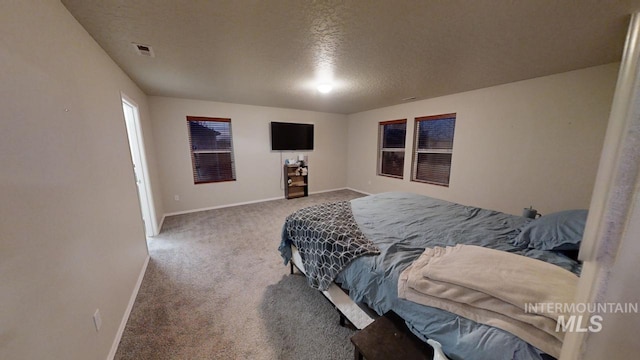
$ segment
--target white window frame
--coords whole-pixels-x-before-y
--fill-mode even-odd
[[[450,183],[451,175],[451,166],[453,162],[453,142],[455,134],[455,122],[457,117],[457,113],[449,113],[447,114],[419,117],[415,118],[414,127],[414,141],[413,143],[414,147],[412,159],[412,164],[411,181],[431,184],[448,187]],[[454,135],[452,136],[450,148],[419,148],[419,137],[420,122],[439,120],[444,120],[447,119],[453,119],[454,123]],[[418,162],[419,154],[447,154],[451,155],[449,165],[449,171],[447,181],[443,182],[421,179],[417,178],[418,174]]]
[[[401,179],[403,179],[404,171],[404,164],[406,157],[406,129],[407,119],[401,119],[397,120],[385,121],[379,122],[378,129],[378,156],[377,171],[377,175]],[[384,137],[384,127],[387,125],[394,125],[397,124],[405,124],[405,131],[404,135],[405,141],[405,147],[401,148],[383,148],[384,142],[383,135]],[[386,152],[398,152],[403,154],[402,173],[401,175],[390,174],[388,173],[383,173],[382,165],[383,163],[383,154]]]
[[[230,118],[213,118],[207,117],[187,116],[187,126],[188,130],[190,151],[194,184],[203,184],[221,182],[232,181],[236,181],[235,161],[234,157],[233,144],[232,127]],[[229,129],[230,145],[229,149],[194,149],[192,141],[191,127],[190,122],[208,122],[229,123]],[[195,154],[230,154],[231,168],[231,177],[222,179],[210,180],[199,180],[197,174],[196,159]]]

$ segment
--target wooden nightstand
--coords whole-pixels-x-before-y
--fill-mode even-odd
[[[433,360],[433,348],[415,336],[407,327],[403,319],[393,312],[388,312],[360,331],[351,337],[351,342],[355,345],[354,356],[356,360],[368,359],[366,360],[386,360],[390,359],[417,360]]]

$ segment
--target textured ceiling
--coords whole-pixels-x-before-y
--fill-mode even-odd
[[[248,0],[225,1],[107,0],[61,0],[64,5],[124,71],[149,95],[154,95],[311,110],[347,114],[402,103],[404,98],[424,99],[618,61],[621,57],[630,13],[640,10],[640,0],[602,1],[580,0],[525,0],[375,1],[313,1],[291,0],[252,1]],[[315,83],[328,77],[336,84],[330,94],[321,94],[315,88]],[[152,46],[155,58],[139,56],[131,45],[135,42]]]

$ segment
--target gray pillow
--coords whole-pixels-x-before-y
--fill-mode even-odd
[[[513,241],[513,245],[519,247],[527,247],[540,250],[549,250],[553,251],[568,250],[578,250],[582,239],[588,212],[587,210],[566,210],[543,216],[538,219],[531,222],[523,228],[521,232]]]

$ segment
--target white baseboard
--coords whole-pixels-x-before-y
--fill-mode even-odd
[[[309,192],[309,195],[324,193],[329,192],[338,191],[348,189],[344,187],[340,188],[338,188],[326,190],[317,191]]]
[[[237,206],[257,203],[269,201],[276,200],[284,199],[284,195],[279,197],[267,198],[263,199],[255,200],[244,202],[234,203],[216,206],[189,210],[182,211],[169,213],[164,214],[160,226],[160,228],[166,217],[177,215],[181,215],[203,211],[218,209]],[[318,191],[310,192],[310,195],[323,193],[328,192],[350,189],[351,188],[342,187],[344,188],[338,188]],[[364,192],[356,190],[352,190],[357,192],[364,193]]]
[[[228,204],[210,207],[196,209],[176,212],[170,213],[165,214],[163,218],[165,217],[193,213],[203,211],[218,209],[237,206],[263,202],[282,199],[285,197],[283,196],[277,197],[257,200]]]
[[[360,193],[367,195],[372,195],[372,193],[367,192],[360,190],[349,187],[346,187],[345,189]]]
[[[126,326],[128,320],[133,307],[144,277],[150,258],[148,254],[143,265],[136,284],[132,293],[128,304],[122,319],[120,326],[118,330],[110,351],[108,355],[107,360],[113,360],[117,351],[118,347]]]

